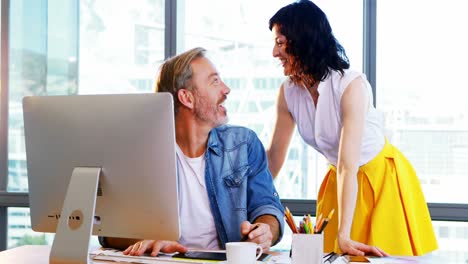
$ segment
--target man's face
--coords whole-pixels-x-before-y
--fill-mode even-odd
[[[196,118],[201,121],[208,123],[213,127],[216,127],[227,123],[228,120],[227,113],[224,103],[230,90],[221,79],[214,65],[206,58],[201,57],[194,60],[191,64],[193,72],[193,78],[192,78],[194,90],[193,92],[195,99],[194,107]]]

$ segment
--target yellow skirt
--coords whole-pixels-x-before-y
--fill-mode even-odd
[[[358,190],[356,206],[352,225],[351,234],[351,239],[367,244],[377,246],[389,254],[405,256],[414,255],[422,255],[434,250],[438,247],[427,205],[419,181],[413,168],[409,162],[397,148],[387,142],[382,151],[370,162],[360,167],[357,175],[358,179]],[[336,239],[338,228],[338,214],[336,174],[335,166],[331,166],[321,185],[318,196],[317,209],[317,215],[322,213],[325,217],[332,209],[336,210],[333,218],[328,224],[324,232],[324,252],[340,252]]]

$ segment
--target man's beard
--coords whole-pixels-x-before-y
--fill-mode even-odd
[[[228,119],[227,116],[227,112],[225,116],[219,107],[219,106],[225,99],[226,101],[226,97],[219,99],[217,103],[215,104],[210,103],[204,96],[197,94],[195,106],[195,114],[197,119],[210,123],[215,127],[222,125],[227,123]]]

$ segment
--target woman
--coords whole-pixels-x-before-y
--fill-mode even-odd
[[[317,214],[327,215],[332,209],[336,209],[335,215],[326,228],[324,240],[324,252],[342,252],[354,255],[372,254],[382,256],[387,254],[398,255],[421,255],[438,248],[427,206],[417,176],[411,165],[401,152],[388,142],[383,133],[381,116],[373,106],[372,90],[363,73],[349,70],[349,62],[344,49],[335,38],[326,16],[320,8],[308,0],[302,0],[282,8],[269,20],[269,28],[273,32],[275,43],[273,50],[273,56],[279,59],[284,69],[284,74],[289,77],[280,87],[277,105],[277,118],[271,143],[268,150],[269,166],[273,176],[277,175],[284,161],[290,140],[296,124],[301,136],[307,143],[325,156],[330,164],[329,170],[321,185],[317,201]]]

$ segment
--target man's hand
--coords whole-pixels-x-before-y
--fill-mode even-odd
[[[264,223],[256,223],[252,224],[248,221],[244,221],[241,225],[241,237],[247,236],[247,240],[246,241],[254,242],[261,246],[263,250],[263,252],[268,252],[272,244],[273,235],[272,233],[269,225]],[[254,230],[252,230],[256,227],[254,226],[259,226]]]
[[[146,252],[151,252],[150,254],[154,257],[158,255],[159,252],[168,253],[172,253],[176,252],[185,253],[188,249],[180,244],[174,241],[158,240],[143,240],[129,246],[126,250],[122,251],[124,255],[139,256],[143,255]]]

